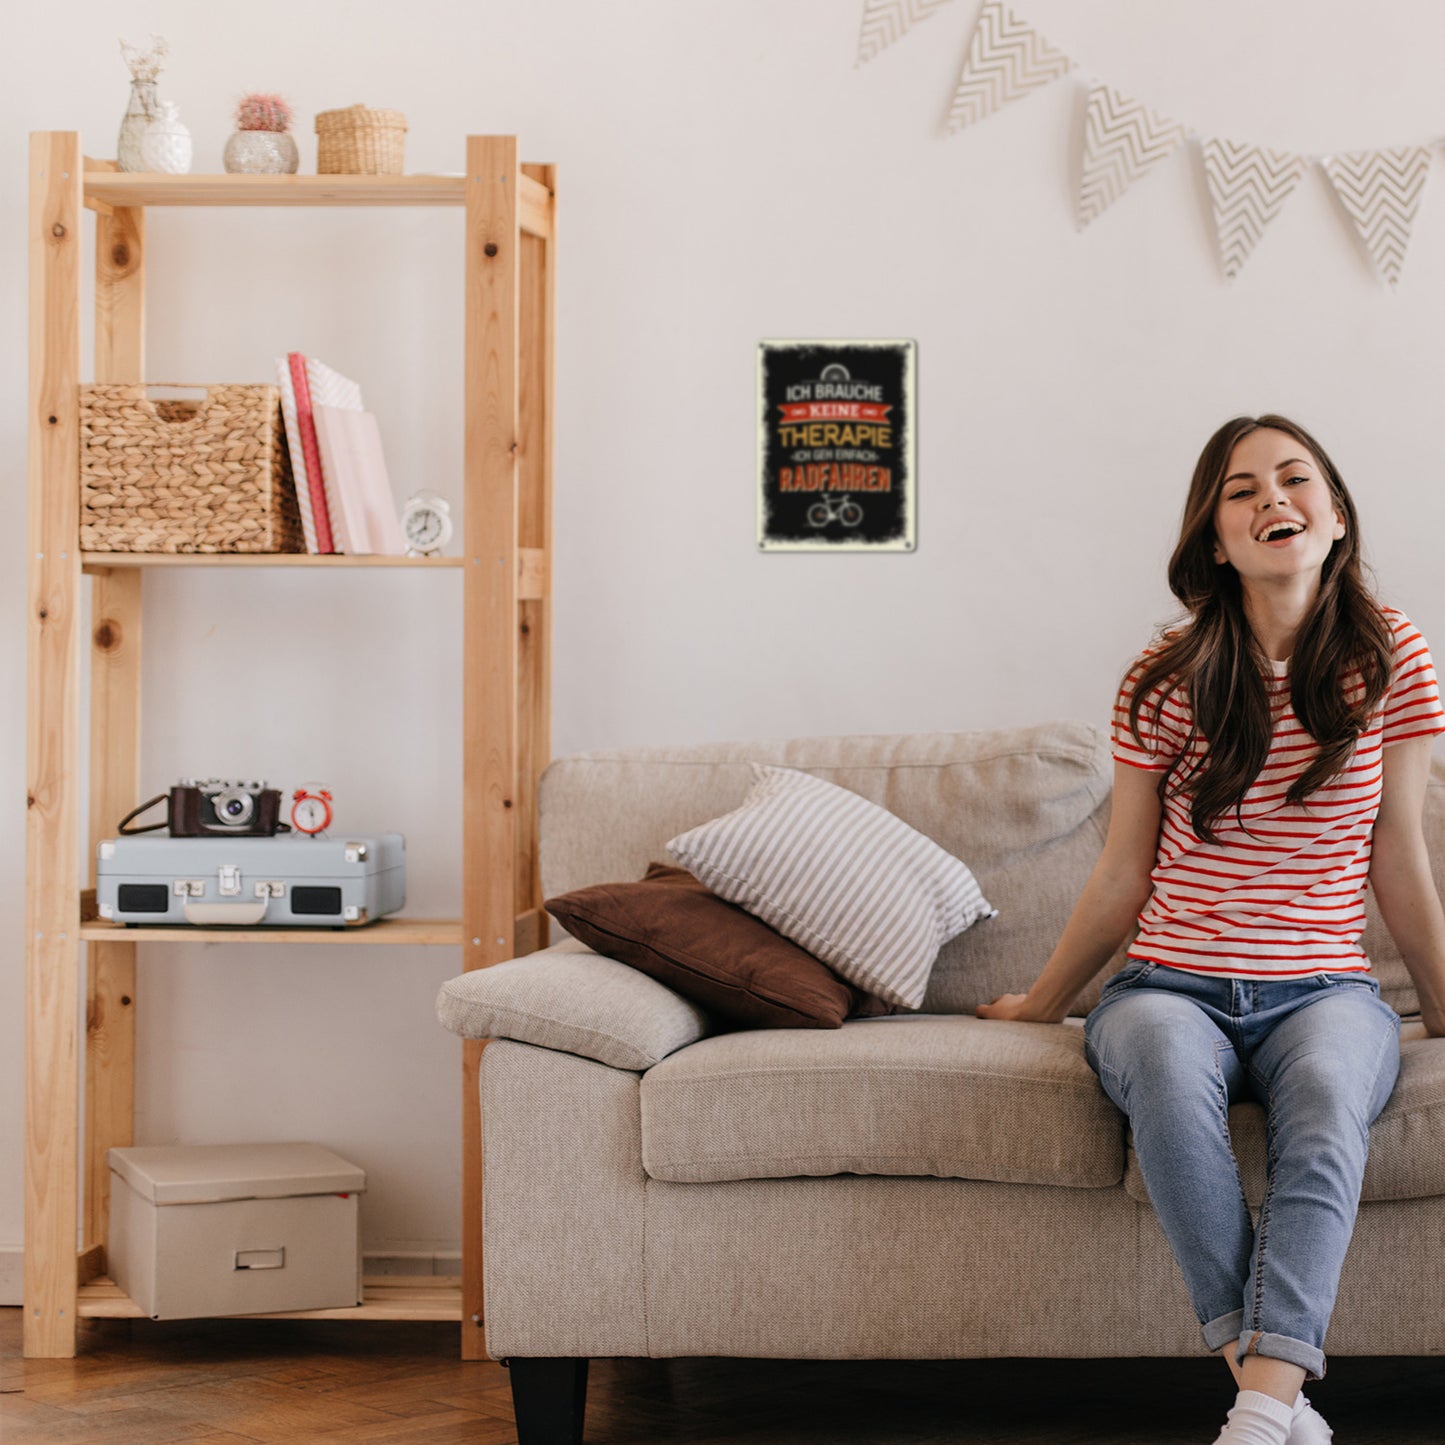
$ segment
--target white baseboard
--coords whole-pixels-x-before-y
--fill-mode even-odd
[[[23,1250],[18,1246],[0,1246],[0,1306],[20,1306],[23,1301]]]
[[[433,1254],[405,1252],[365,1254],[363,1258],[363,1273],[368,1276],[455,1276],[461,1273],[460,1253],[439,1253]],[[0,1246],[0,1306],[20,1306],[23,1301],[23,1249],[19,1246]]]

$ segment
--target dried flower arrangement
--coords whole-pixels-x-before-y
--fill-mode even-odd
[[[154,82],[162,68],[162,62],[169,51],[165,38],[152,34],[151,38],[152,44],[150,50],[144,50],[122,39],[119,42],[123,57],[134,81]]]
[[[289,130],[293,116],[292,108],[287,101],[277,95],[268,93],[250,93],[243,96],[237,108],[237,126],[239,130],[252,131],[284,132]]]

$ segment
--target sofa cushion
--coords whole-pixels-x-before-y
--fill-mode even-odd
[[[754,783],[740,807],[670,840],[668,850],[718,895],[747,909],[869,993],[911,1010],[922,1005],[929,976],[942,944],[994,913],[966,864],[893,814],[848,789],[800,770],[754,765]]]
[[[467,972],[442,984],[436,1004],[440,1024],[465,1038],[506,1038],[587,1057],[619,1070],[645,1070],[669,1053],[704,1036],[711,1024],[707,1014],[691,1001],[627,965],[599,955],[570,938],[546,950]]]
[[[973,1017],[896,1016],[847,1023],[838,1031],[797,1033],[767,1030],[705,1038],[669,1057],[643,1075],[641,1094],[644,1168],[655,1179],[682,1183],[845,1174],[914,1175],[1097,1188],[1119,1184],[1123,1170],[1124,1125],[1085,1060],[1080,1026],[983,1021]]]
[[[685,869],[653,862],[639,883],[599,884],[546,900],[546,908],[570,933],[601,954],[634,967],[731,1022],[757,1027],[837,1027],[851,1014],[869,1015],[890,1012],[890,1006],[852,986],[813,956],[740,907],[717,896]]]
[[[1365,1203],[1445,1196],[1445,1041],[1426,1038],[1423,1023],[1415,1019],[1401,1026],[1401,1069],[1389,1102],[1372,1126],[1361,1199]],[[1229,1129],[1248,1203],[1257,1210],[1263,1198],[1266,1176],[1266,1114],[1259,1102],[1239,1102],[1229,1109]],[[1129,1134],[1125,1186],[1131,1196],[1143,1204],[1151,1203]]]

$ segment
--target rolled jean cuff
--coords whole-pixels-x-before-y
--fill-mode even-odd
[[[1218,1351],[1224,1346],[1237,1341],[1243,1329],[1244,1312],[1241,1307],[1202,1325],[1202,1333],[1205,1345],[1212,1352]]]
[[[1235,1359],[1241,1366],[1248,1354],[1255,1354],[1286,1361],[1305,1369],[1308,1379],[1320,1380],[1325,1376],[1326,1360],[1322,1351],[1309,1343],[1284,1335],[1245,1330],[1239,1337]]]

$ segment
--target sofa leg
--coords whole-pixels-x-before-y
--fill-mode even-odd
[[[582,1445],[589,1360],[585,1358],[513,1358],[507,1361],[510,1372],[513,1405],[519,1445]]]

